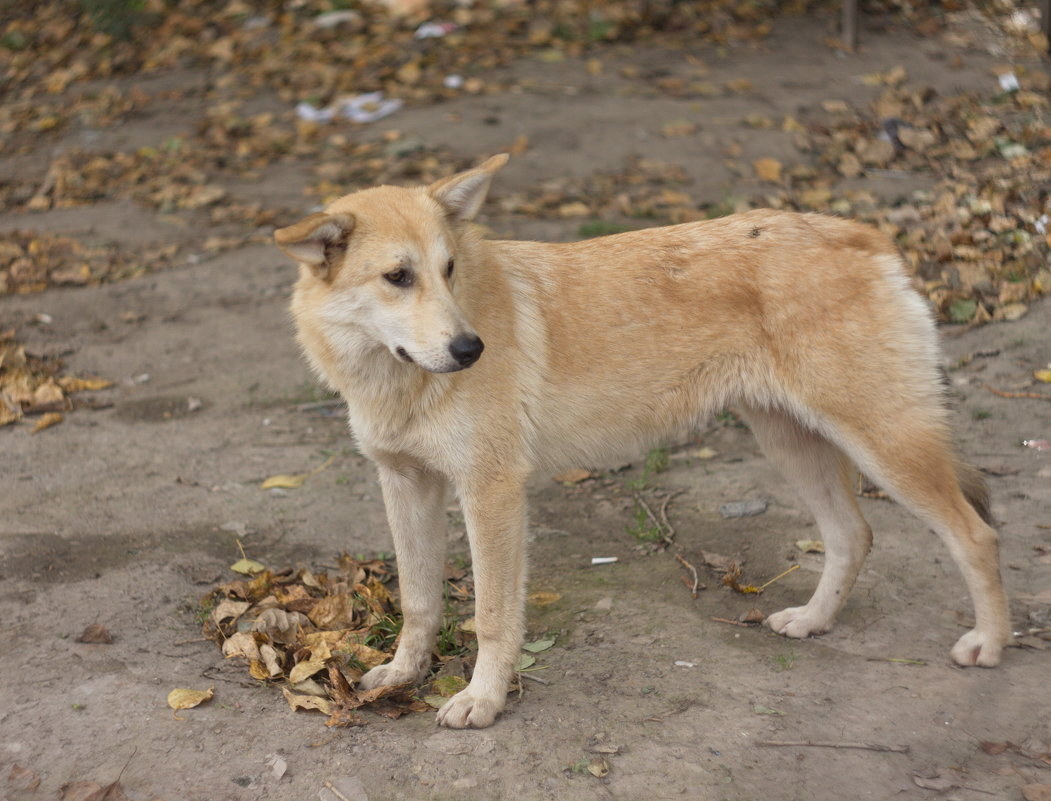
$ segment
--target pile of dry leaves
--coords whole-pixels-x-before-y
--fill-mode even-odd
[[[16,339],[14,330],[0,331],[0,427],[15,423],[27,415],[39,415],[32,430],[35,433],[63,421],[63,413],[74,408],[72,394],[85,391],[98,390],[111,386],[111,382],[101,378],[65,376],[58,375],[62,368],[62,360],[27,354],[24,347]]]
[[[41,232],[15,230],[4,234],[0,242],[0,296],[6,293],[21,294],[42,291],[50,286],[80,286],[98,283],[103,280],[118,280],[134,276],[152,269],[171,266],[179,246],[170,244],[132,253],[113,244],[90,246],[70,237]]]
[[[378,559],[365,561],[343,554],[331,571],[317,573],[305,568],[275,572],[252,560],[242,559],[231,568],[247,576],[219,586],[201,601],[206,614],[203,632],[221,646],[225,657],[243,660],[250,676],[258,681],[279,686],[292,709],[318,710],[328,716],[326,725],[334,727],[362,725],[365,721],[356,711],[364,707],[394,719],[410,711],[425,711],[440,704],[464,687],[473,660],[471,622],[460,625],[457,618],[449,617],[441,632],[435,654],[436,672],[422,693],[412,684],[361,691],[355,688],[364,672],[391,659],[402,623],[390,585],[395,572],[392,562]],[[447,569],[446,593],[451,602],[473,600],[473,587],[466,570]]]

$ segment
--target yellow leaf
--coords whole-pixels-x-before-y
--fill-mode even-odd
[[[563,204],[559,207],[558,212],[560,216],[565,218],[572,217],[586,216],[591,213],[590,208],[582,202],[577,201]]]
[[[1051,383],[1051,369],[1042,369],[1034,372],[1034,377],[1039,381],[1046,383]]]
[[[17,414],[8,407],[7,404],[0,398],[0,427],[13,423],[20,419],[20,414]]]
[[[67,376],[56,379],[58,384],[66,393],[72,393],[84,391],[95,391],[107,388],[113,385],[112,381],[96,377],[79,377]]]
[[[262,483],[260,488],[264,490],[275,488],[284,488],[293,489],[301,487],[306,480],[327,468],[334,461],[335,455],[328,458],[322,465],[309,472],[301,474],[281,474],[273,476],[267,479]]]
[[[813,539],[808,540],[800,540],[795,543],[796,547],[806,553],[825,553],[825,548],[822,541]]]
[[[202,703],[211,699],[214,694],[214,687],[204,691],[181,688],[174,689],[167,695],[167,703],[175,712],[195,707]],[[177,715],[173,713],[173,717],[177,720],[184,720]]]
[[[292,489],[299,488],[311,474],[280,474],[267,478],[261,485],[261,489],[282,488]]]
[[[35,434],[48,428],[63,422],[64,418],[63,414],[56,412],[52,412],[43,415],[36,423],[30,433]]]
[[[262,572],[266,569],[264,565],[254,560],[246,558],[242,558],[229,567],[230,569],[244,575],[254,575]]]
[[[289,673],[289,681],[293,684],[297,684],[326,668],[326,660],[314,657],[313,658],[296,664]]]
[[[761,180],[775,183],[781,181],[782,163],[776,159],[768,157],[764,157],[754,161],[753,166],[757,175]]]

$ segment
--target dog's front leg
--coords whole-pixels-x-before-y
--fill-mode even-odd
[[[439,724],[453,728],[484,727],[491,725],[504,706],[514,664],[519,656],[524,630],[524,599],[526,576],[525,551],[526,520],[524,479],[514,476],[462,488],[461,498],[471,549],[476,597],[475,620],[479,649],[476,663],[470,685],[445,703],[436,716]]]
[[[396,654],[391,662],[372,669],[363,676],[358,686],[362,689],[420,681],[431,666],[431,655],[443,613],[442,590],[446,536],[445,508],[447,497],[447,483],[445,479],[419,466],[399,460],[390,463],[378,462],[380,480],[398,564],[400,597],[404,621]]]

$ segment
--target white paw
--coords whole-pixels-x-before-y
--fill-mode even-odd
[[[365,673],[357,684],[357,689],[365,691],[380,687],[397,685],[407,683],[415,683],[423,679],[423,672],[416,670],[402,668],[394,662],[374,667]]]
[[[825,617],[814,614],[807,606],[788,608],[777,613],[770,615],[765,622],[774,632],[793,638],[805,638],[810,636],[824,634],[832,628],[832,622]]]
[[[504,706],[506,693],[495,697],[477,693],[469,686],[452,697],[438,710],[437,721],[439,725],[451,728],[484,728],[491,725]]]
[[[1001,638],[987,633],[981,633],[976,629],[972,629],[962,636],[950,651],[950,656],[958,665],[965,666],[995,667],[1000,661],[1003,645]]]

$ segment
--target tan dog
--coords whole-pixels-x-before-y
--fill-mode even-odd
[[[990,527],[985,487],[977,471],[954,458],[939,380],[936,332],[923,300],[911,290],[901,260],[886,237],[865,226],[831,217],[759,210],[704,222],[631,232],[572,244],[484,241],[470,224],[506,156],[496,156],[472,170],[417,188],[377,187],[343,197],[318,214],[276,232],[276,241],[301,267],[292,305],[300,342],[316,371],[345,398],[359,447],[377,464],[397,556],[405,623],[395,658],[362,677],[364,688],[418,680],[426,674],[441,616],[447,492],[456,492],[466,520],[476,584],[477,661],[471,683],[438,711],[439,724],[454,727],[488,727],[502,709],[524,631],[526,479],[532,470],[601,464],[701,422],[728,405],[740,411],[766,453],[795,485],[816,517],[827,551],[825,569],[809,603],[769,616],[770,627],[793,638],[827,632],[855,581],[872,540],[851,488],[852,462],[941,535],[968,583],[977,622],[950,650],[957,664],[995,666],[1009,637],[1008,609],[998,566],[997,533]]]

